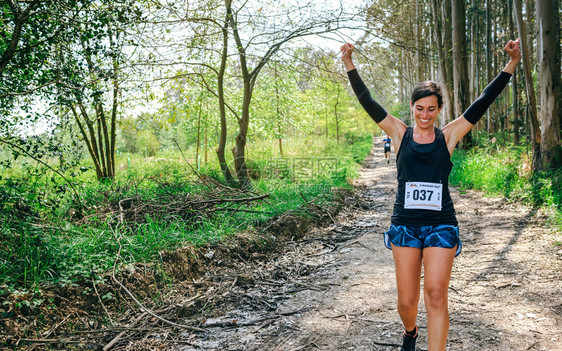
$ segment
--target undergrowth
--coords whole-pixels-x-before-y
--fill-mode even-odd
[[[543,207],[549,211],[551,223],[562,230],[562,169],[552,170],[548,172],[532,172],[532,157],[529,151],[524,148],[511,145],[501,147],[491,143],[484,147],[475,147],[468,151],[456,150],[452,159],[454,166],[450,178],[451,185],[464,189],[478,189],[490,194],[502,196],[512,201],[519,201],[537,207]]]
[[[252,177],[252,188],[246,192],[226,189],[221,172],[214,164],[202,164],[197,172],[191,171],[194,164],[179,152],[168,151],[160,157],[146,158],[123,155],[118,159],[116,180],[98,182],[92,169],[86,162],[67,174],[81,195],[78,202],[66,183],[56,175],[33,164],[3,175],[0,182],[0,291],[18,291],[37,288],[47,284],[71,285],[111,269],[119,251],[121,263],[152,262],[159,260],[159,252],[187,245],[202,245],[217,242],[240,231],[259,226],[276,217],[289,212],[302,216],[311,216],[302,206],[311,201],[319,206],[330,206],[335,200],[335,188],[349,187],[348,180],[358,176],[359,165],[372,147],[371,134],[362,135],[348,135],[339,142],[315,139],[295,141],[283,157],[276,156],[277,152],[262,145],[254,145],[255,149],[264,151],[251,153],[247,163]],[[225,210],[220,208],[208,212],[182,207],[182,203],[218,198],[222,196],[250,197],[268,193],[268,198],[249,202]],[[130,220],[121,218],[124,207],[133,204],[143,213]],[[146,211],[149,206],[162,209]]]

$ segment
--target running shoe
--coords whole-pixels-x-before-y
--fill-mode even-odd
[[[415,346],[416,340],[418,336],[418,329],[416,325],[414,336],[407,332],[405,331],[404,330],[403,339],[403,343],[401,349],[400,347],[400,351],[415,351]]]

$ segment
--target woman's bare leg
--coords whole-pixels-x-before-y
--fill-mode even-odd
[[[456,249],[451,249],[435,247],[430,247],[423,250],[424,280],[424,299],[427,311],[428,325],[428,335],[429,351],[437,351],[445,350],[446,346],[449,327],[448,300],[448,290],[454,258]]]
[[[418,310],[418,306],[420,295],[420,284],[422,261],[422,251],[420,248],[404,247],[397,247],[392,244],[392,252],[394,257],[398,295],[397,308],[403,323],[406,330],[413,330],[416,325],[416,321]]]

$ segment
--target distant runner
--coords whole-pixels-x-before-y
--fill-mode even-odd
[[[385,138],[383,139],[384,147],[384,151],[385,157],[387,160],[387,165],[390,161],[391,143],[392,140],[391,139],[389,135],[387,134]]]
[[[389,230],[383,234],[385,245],[392,250],[395,266],[398,297],[397,307],[404,329],[401,351],[415,351],[415,343],[418,336],[417,320],[422,264],[424,269],[424,298],[427,314],[428,351],[445,351],[449,328],[448,291],[454,257],[462,252],[458,224],[448,185],[448,180],[453,165],[450,159],[459,140],[470,131],[505,87],[520,61],[519,39],[508,42],[504,49],[510,57],[509,63],[462,115],[442,128],[434,127],[444,103],[439,85],[431,81],[422,82],[415,87],[411,97],[410,105],[415,121],[414,125],[410,126],[391,115],[373,99],[352,61],[353,45],[348,43],[341,46],[342,56],[351,85],[359,101],[370,116],[393,140],[396,156],[398,188]]]

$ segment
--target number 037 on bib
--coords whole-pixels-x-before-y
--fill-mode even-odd
[[[406,182],[405,187],[404,209],[423,209],[441,211],[442,207],[442,184],[438,183],[420,182]]]

